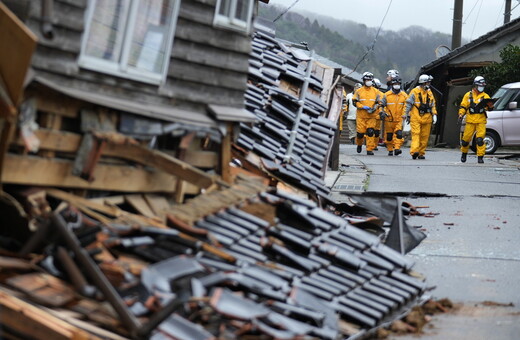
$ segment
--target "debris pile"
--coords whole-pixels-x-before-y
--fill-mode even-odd
[[[88,338],[212,339],[261,339],[348,338],[372,331],[382,324],[392,320],[419,303],[425,290],[425,283],[408,274],[413,262],[382,244],[379,238],[354,227],[343,218],[319,208],[315,203],[280,190],[265,188],[261,182],[242,178],[239,183],[221,192],[216,191],[193,199],[183,206],[173,207],[175,214],[167,212],[167,226],[151,219],[119,211],[114,218],[101,222],[68,204],[73,200],[87,204],[85,199],[53,193],[47,196],[48,207],[38,219],[38,229],[23,242],[3,235],[3,240],[12,239],[10,248],[2,247],[1,294],[10,298],[2,299],[0,310],[3,332],[15,335],[36,336],[34,329],[23,327],[28,323],[35,324],[56,338],[69,338],[70,328],[78,334],[88,333]],[[236,204],[207,206],[204,201],[218,201],[217,196],[231,196]],[[68,325],[67,330],[58,329],[51,320],[64,320]],[[89,211],[99,213],[106,206],[89,203]],[[197,208],[202,217],[195,219]]]

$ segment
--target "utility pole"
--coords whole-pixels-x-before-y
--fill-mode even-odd
[[[504,24],[510,22],[511,12],[511,0],[505,0],[505,5],[504,20]]]
[[[463,0],[454,0],[454,14],[453,19],[452,38],[451,51],[461,46],[462,27],[463,5]]]

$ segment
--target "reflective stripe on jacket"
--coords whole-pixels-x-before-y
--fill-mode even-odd
[[[435,99],[431,90],[430,89],[426,90],[420,86],[416,86],[410,93],[406,101],[405,114],[410,115],[410,119],[418,121],[422,124],[427,123],[432,121],[432,115],[437,115]],[[431,113],[423,114],[419,114],[419,108],[421,104],[421,99],[423,100],[423,104],[428,104],[429,108],[431,109]],[[425,102],[428,100],[428,103]]]
[[[458,113],[459,116],[466,114],[466,123],[487,123],[486,111],[479,113],[470,113],[469,109],[471,104],[470,94],[475,105],[479,103],[484,99],[488,99],[491,97],[487,93],[483,92],[479,93],[480,92],[473,90],[467,92],[462,99]]]
[[[363,86],[357,90],[354,95],[353,100],[355,102],[357,110],[357,118],[365,119],[378,117],[376,112],[369,113],[368,111],[363,109],[363,105],[372,108],[377,104],[379,104],[381,97],[380,91],[374,87]]]
[[[408,96],[404,91],[400,91],[400,92],[396,94],[391,89],[384,94],[382,101],[382,105],[385,109],[385,112],[391,116],[386,118],[387,121],[401,121],[403,116],[405,115],[405,104]]]

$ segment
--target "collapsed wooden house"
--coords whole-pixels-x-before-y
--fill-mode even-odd
[[[3,184],[54,186],[74,189],[125,192],[177,192],[181,202],[183,192],[193,194],[208,186],[208,182],[189,185],[182,190],[176,173],[165,169],[153,172],[143,167],[130,168],[115,162],[94,165],[100,157],[127,156],[134,162],[147,163],[146,156],[127,149],[127,143],[119,144],[118,150],[108,151],[114,140],[110,135],[121,134],[132,137],[140,145],[153,147],[206,171],[210,171],[228,180],[229,153],[220,151],[222,145],[229,146],[232,128],[240,122],[251,122],[255,117],[245,110],[243,100],[247,82],[248,60],[251,45],[249,35],[253,2],[244,2],[242,12],[235,15],[217,10],[215,1],[166,1],[136,2],[131,5],[81,1],[48,1],[24,2],[27,9],[11,0],[6,2],[19,10],[19,15],[38,41],[25,82],[19,125],[22,132],[13,144],[4,166]],[[222,9],[234,0],[219,2]]]
[[[0,56],[0,63],[30,67],[26,76],[3,79],[2,111],[2,152],[0,235],[0,332],[5,336],[56,339],[205,339],[224,338],[333,339],[365,336],[422,300],[426,285],[409,274],[413,262],[384,245],[380,238],[360,230],[364,226],[382,226],[385,221],[357,205],[337,205],[327,201],[328,191],[323,179],[342,95],[329,71],[314,67],[311,58],[279,42],[265,28],[252,33],[251,20],[254,2],[230,0],[145,1],[128,3],[74,0],[32,2],[5,1],[26,24],[19,22],[1,2],[0,8],[14,23],[10,30],[21,29],[27,36],[26,54],[35,46],[34,57]]]

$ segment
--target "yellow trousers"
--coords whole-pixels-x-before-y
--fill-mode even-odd
[[[430,134],[431,128],[431,121],[426,123],[422,123],[415,120],[410,120],[411,135],[411,139],[410,154],[418,153],[420,157],[425,154]]]
[[[401,121],[395,122],[386,122],[385,120],[384,127],[384,136],[382,136],[384,140],[386,147],[388,151],[392,151],[396,149],[400,149],[403,143],[404,143],[404,139],[402,138],[397,138],[396,136],[396,132],[400,130],[402,130],[402,123]],[[390,141],[388,139],[388,134],[392,134],[392,137]]]
[[[359,118],[359,116],[356,120],[356,129],[358,134],[364,134],[366,141],[366,151],[373,151],[377,144],[374,137],[370,137],[366,135],[368,129],[372,129],[375,131],[377,125],[378,119],[374,118]],[[356,145],[363,145],[363,138],[356,137]]]
[[[466,123],[463,135],[462,140],[468,143],[467,147],[461,145],[461,153],[468,153],[469,148],[474,134],[476,133],[476,138],[484,138],[486,133],[486,123]],[[480,146],[478,144],[476,148],[477,152],[477,156],[484,156],[485,154],[486,145],[484,144]]]

